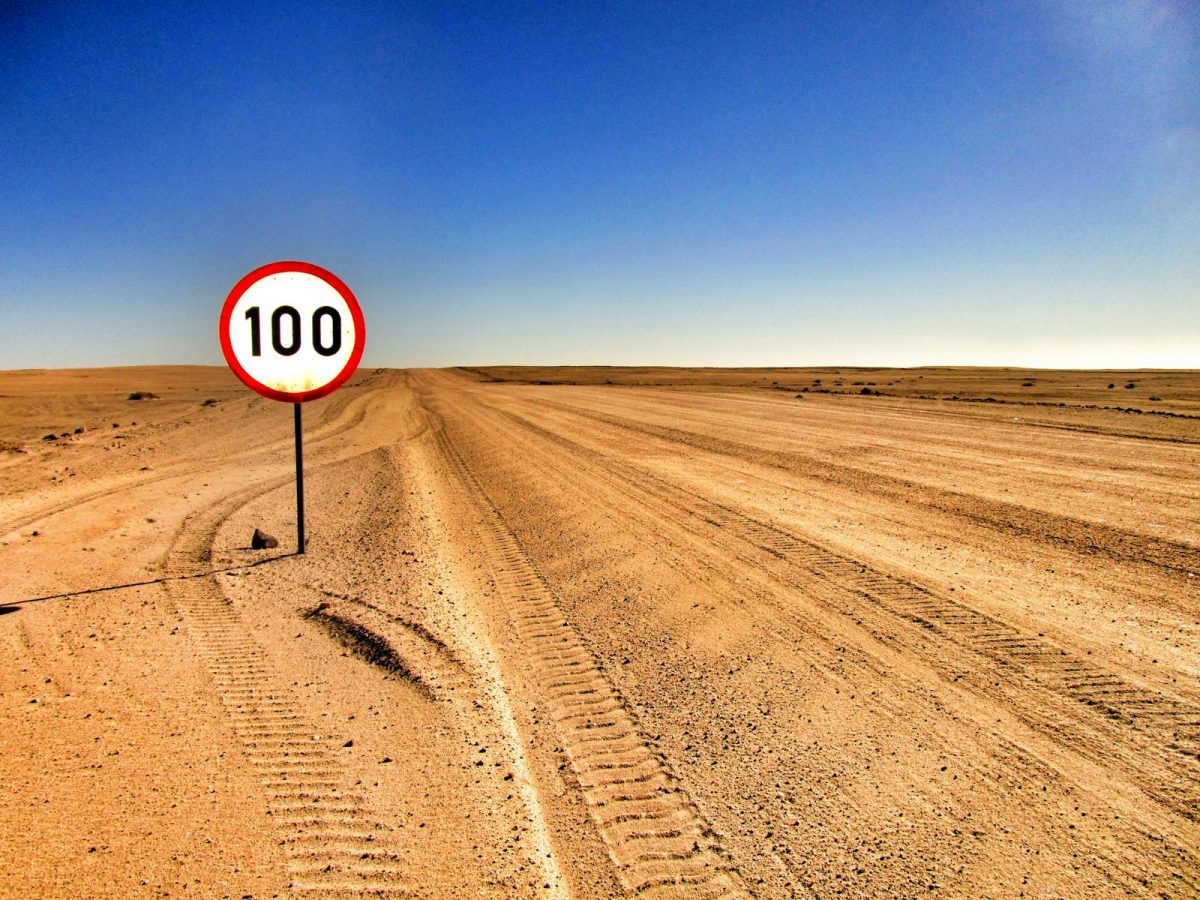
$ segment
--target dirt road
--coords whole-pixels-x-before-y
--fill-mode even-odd
[[[1171,415],[1136,413],[1055,388],[1054,377],[970,372],[970,385],[991,395],[933,399],[924,374],[896,375],[867,392],[806,373],[807,391],[711,375],[459,371],[371,372],[307,410],[310,552],[294,556],[289,410],[252,398],[217,370],[120,370],[49,378],[0,374],[0,440],[0,647],[0,895],[47,895],[786,896],[1200,896],[1200,420],[1191,418],[1197,375],[1155,382]],[[278,551],[247,549],[256,525],[281,537]],[[54,414],[55,441],[40,440],[39,418]],[[126,400],[140,386],[158,399]]]

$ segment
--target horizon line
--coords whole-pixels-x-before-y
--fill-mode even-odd
[[[1076,372],[1129,372],[1200,373],[1200,368],[1151,366],[1105,367],[1040,366],[964,363],[938,363],[911,365],[820,364],[790,365],[728,365],[644,363],[638,364],[578,363],[487,363],[483,364],[420,365],[360,365],[358,369],[378,369],[403,370],[432,369],[440,370],[455,369],[647,369],[729,371],[774,371],[842,369],[847,370],[876,371],[972,369],[981,370]],[[163,369],[229,369],[224,363],[131,363],[107,365],[26,367],[0,370],[0,374],[85,371],[158,368]]]

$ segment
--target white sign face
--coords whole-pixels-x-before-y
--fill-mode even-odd
[[[311,264],[292,262],[267,265],[245,277],[228,296],[221,318],[221,340],[227,361],[242,381],[262,395],[291,402],[301,402],[329,394],[351,376],[361,357],[366,335],[362,315],[354,296],[336,276]]]

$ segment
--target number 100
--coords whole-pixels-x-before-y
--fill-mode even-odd
[[[290,356],[299,351],[302,342],[300,314],[293,306],[281,305],[275,309],[271,316],[271,344],[274,351],[281,356]],[[329,306],[321,306],[315,310],[312,316],[312,339],[314,348],[321,356],[333,356],[340,351],[342,343],[342,331],[341,316],[338,310]],[[257,305],[246,310],[245,317],[250,323],[252,356],[262,356],[261,311]],[[285,318],[290,320],[290,335],[288,343],[284,344],[282,323]],[[324,343],[322,333],[323,319],[329,319],[329,343]]]

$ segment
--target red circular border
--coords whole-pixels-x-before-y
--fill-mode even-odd
[[[227,297],[219,321],[219,336],[223,353],[229,366],[241,381],[253,390],[268,398],[285,402],[302,403],[325,396],[336,390],[351,377],[359,365],[365,346],[366,331],[364,318],[357,300],[346,284],[326,269],[301,261],[278,261],[260,267],[250,272],[237,283]],[[229,325],[235,305],[245,292],[254,284],[264,278],[282,272],[299,272],[319,278],[335,289],[347,304],[355,325],[355,345],[347,364],[330,382],[318,388],[302,392],[285,392],[267,386],[253,378],[242,366],[234,354],[229,333]]]

